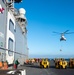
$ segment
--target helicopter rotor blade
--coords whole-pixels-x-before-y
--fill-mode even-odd
[[[69,31],[70,30],[66,30],[64,33],[64,34]]]
[[[74,32],[70,32],[68,33],[64,33],[67,34],[74,34]]]
[[[53,31],[53,33],[61,34],[61,33]]]

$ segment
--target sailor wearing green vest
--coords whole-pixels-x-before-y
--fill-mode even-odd
[[[16,69],[18,68],[18,64],[19,64],[18,60],[15,61]]]

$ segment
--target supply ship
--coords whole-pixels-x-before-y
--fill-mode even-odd
[[[26,12],[27,11],[23,8],[19,8],[19,10],[17,10],[14,6],[15,3],[19,3],[19,6],[22,0],[0,0],[0,61],[7,61],[9,65],[10,64],[13,64],[15,60],[17,60],[21,63],[19,64],[25,64],[23,63],[27,60],[25,59],[28,59],[28,52],[27,37],[27,27],[26,29],[27,24],[27,20],[25,16]]]

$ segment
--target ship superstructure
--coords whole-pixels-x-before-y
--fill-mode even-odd
[[[13,64],[14,61],[18,59],[21,64],[25,63],[24,62],[28,57],[28,53],[27,38],[27,30],[26,26],[27,24],[27,20],[25,16],[26,11],[24,10],[26,9],[21,8],[18,10],[14,8],[14,3],[18,3],[22,1],[23,0],[0,0],[0,61],[7,61],[9,65],[10,64]]]

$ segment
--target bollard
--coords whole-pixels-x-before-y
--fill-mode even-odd
[[[24,71],[21,71],[21,75],[24,75],[23,72]]]
[[[26,70],[22,70],[24,71],[21,71],[21,75],[26,75]]]
[[[24,72],[24,75],[26,75],[26,70],[22,71]]]
[[[13,71],[8,71],[7,74],[15,74],[22,75],[26,75],[26,70],[15,70]]]

